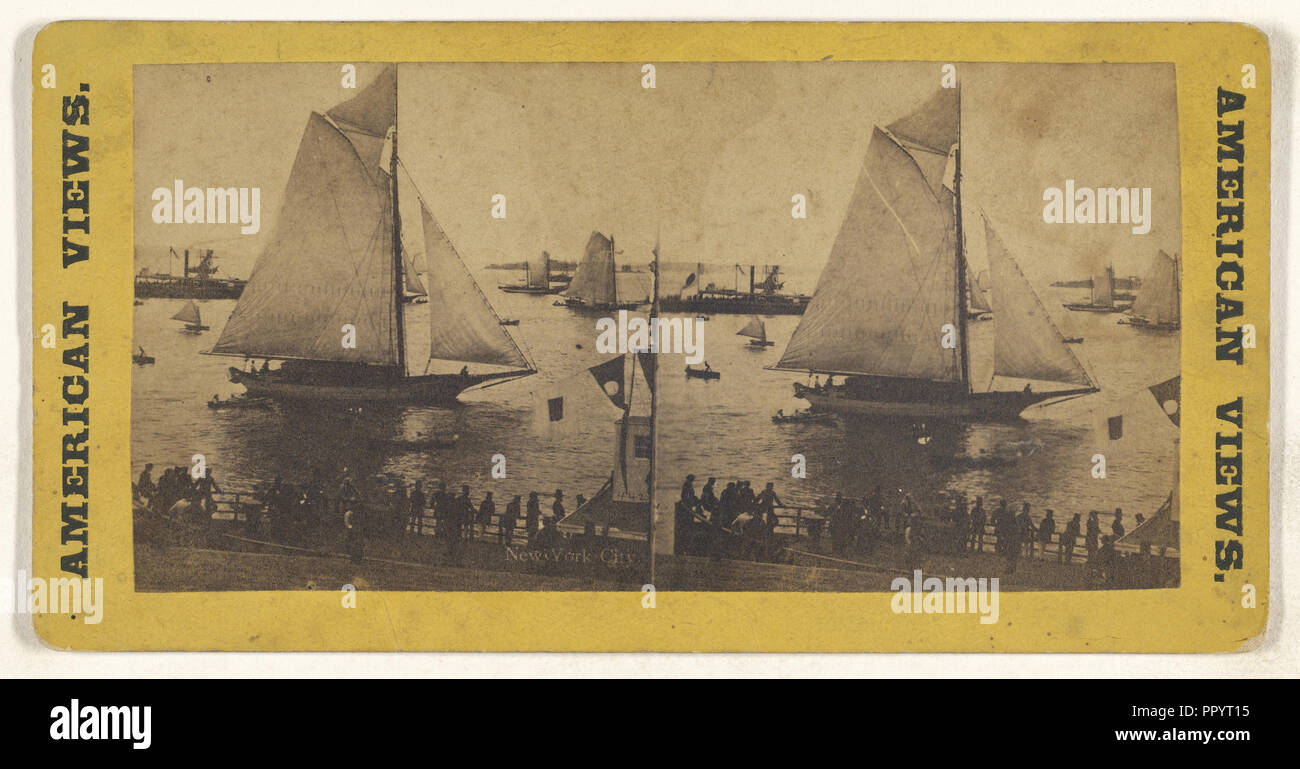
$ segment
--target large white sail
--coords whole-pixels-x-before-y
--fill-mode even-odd
[[[994,316],[994,374],[998,376],[1047,381],[1073,383],[1091,387],[1091,379],[1065,343],[1064,339],[1006,247],[988,222],[984,220],[988,257],[993,284],[998,296],[998,306]]]
[[[389,177],[378,165],[384,149],[384,138],[356,132],[349,136],[323,116],[314,112],[309,119],[291,172],[273,240],[259,257],[245,288],[213,352],[254,357],[393,364],[397,362],[392,239],[393,224]],[[355,346],[342,345],[345,324],[355,328]]]
[[[580,299],[591,305],[617,304],[617,294],[613,242],[598,231],[593,231],[590,237],[582,260],[579,264],[572,281],[564,293],[566,297]]]
[[[431,325],[429,358],[449,361],[481,363],[527,369],[533,368],[519,349],[482,293],[449,239],[422,200],[420,209],[425,247],[425,259],[428,269],[429,312]]]
[[[895,124],[910,131],[908,147],[891,132],[878,128],[873,132],[845,218],[813,297],[777,368],[791,370],[886,376],[954,382],[963,380],[957,348],[942,345],[946,325],[958,323],[955,216],[952,191],[943,183],[950,148],[941,144],[956,136],[957,115],[955,98],[944,127],[931,103],[917,120]]]
[[[1177,323],[1180,317],[1177,265],[1175,260],[1162,250],[1159,250],[1132,306],[1131,314],[1153,323]]]

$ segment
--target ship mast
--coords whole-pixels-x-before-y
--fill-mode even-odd
[[[956,260],[957,310],[959,341],[960,369],[959,374],[960,380],[967,393],[971,392],[969,372],[967,298],[967,268],[964,245],[963,225],[962,221],[960,144],[954,153],[954,176],[953,180],[956,229]]]
[[[645,372],[651,397],[650,408],[650,445],[648,494],[649,518],[647,542],[648,546],[648,581],[652,586],[655,581],[655,555],[656,549],[655,534],[656,530],[655,519],[657,514],[656,469],[657,441],[657,383],[650,378],[657,378],[657,364],[652,372]],[[660,240],[657,232],[653,254],[651,290],[650,321],[652,328],[656,327],[659,314]],[[633,380],[635,377],[636,355],[634,356],[633,367]]]
[[[393,226],[392,240],[393,248],[394,297],[397,365],[403,376],[406,376],[406,352],[403,306],[402,300],[404,288],[403,263],[401,252],[401,223],[398,184],[397,125],[395,116],[391,137],[389,173],[391,186],[392,214]]]

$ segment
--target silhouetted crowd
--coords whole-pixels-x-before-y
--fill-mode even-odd
[[[788,560],[787,546],[806,534],[811,552],[821,552],[824,533],[829,533],[832,555],[846,559],[864,558],[881,546],[901,547],[909,565],[928,553],[984,552],[989,534],[994,552],[1006,559],[1006,573],[1015,573],[1021,557],[1049,559],[1065,565],[1081,561],[1108,585],[1161,585],[1173,575],[1163,547],[1154,555],[1150,544],[1142,541],[1136,554],[1118,551],[1115,545],[1126,533],[1124,512],[1116,507],[1105,535],[1100,511],[1090,511],[1085,519],[1077,513],[1061,527],[1053,509],[1046,510],[1042,519],[1034,522],[1027,501],[1016,514],[1005,499],[986,512],[982,496],[969,505],[964,495],[955,494],[937,515],[925,515],[910,494],[903,493],[897,505],[887,505],[880,487],[859,500],[836,493],[833,499],[812,512],[778,513],[775,508],[784,507],[770,482],[756,495],[747,480],[729,481],[720,495],[715,493],[717,478],[709,478],[697,496],[694,475],[687,475],[675,508],[676,553],[775,562]],[[1145,518],[1139,513],[1133,522],[1140,527]],[[784,541],[777,534],[782,526]]]

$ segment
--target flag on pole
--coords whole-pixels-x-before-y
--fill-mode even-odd
[[[1178,376],[1148,388],[1154,398],[1165,414],[1175,426],[1180,426],[1180,376]]]
[[[624,356],[618,356],[588,369],[601,389],[614,405],[625,411],[628,407],[624,382]]]

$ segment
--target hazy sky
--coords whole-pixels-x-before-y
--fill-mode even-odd
[[[577,259],[593,228],[616,237],[622,260],[644,265],[659,231],[664,259],[819,268],[839,228],[873,125],[891,123],[921,104],[940,83],[940,63],[658,63],[656,89],[643,89],[641,64],[402,64],[399,70],[399,149],[418,186],[467,263],[534,258],[545,248],[556,258]],[[963,105],[963,159],[967,207],[982,206],[1032,281],[1086,276],[1111,259],[1118,274],[1144,273],[1157,248],[1181,253],[1174,75],[1172,65],[958,65]],[[223,273],[244,276],[272,234],[288,174],[308,117],[356,95],[340,86],[340,64],[140,65],[135,76],[136,237],[141,266],[162,269],[167,246],[214,247],[223,257]],[[158,225],[151,222],[151,191],[180,177],[189,186],[262,187],[262,231],[242,237],[234,225]],[[1081,186],[1152,187],[1154,216],[1150,234],[1135,237],[1125,225],[1049,225],[1042,222],[1042,191],[1069,178]],[[791,195],[807,195],[808,219],[791,219]],[[492,195],[507,195],[507,220],[490,218]],[[359,64],[358,88],[368,85],[382,65]],[[983,250],[972,244],[972,259],[978,263]]]

